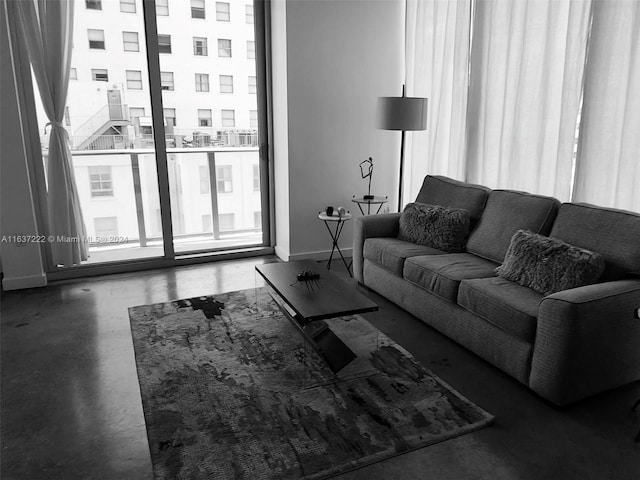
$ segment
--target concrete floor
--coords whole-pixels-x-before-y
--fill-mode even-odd
[[[276,260],[268,257],[61,282],[41,289],[2,293],[1,306],[1,479],[28,479],[153,479],[126,307],[253,287],[261,282],[254,273],[254,264]],[[640,479],[640,444],[632,442],[640,423],[640,414],[629,409],[640,395],[640,381],[562,409],[557,410],[511,378],[379,296],[362,289],[381,306],[380,311],[364,317],[407,349],[460,393],[496,416],[495,424],[476,432],[410,453],[340,476],[341,480],[378,479],[598,479]]]

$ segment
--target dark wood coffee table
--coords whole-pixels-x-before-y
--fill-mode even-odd
[[[290,262],[257,265],[255,269],[275,292],[279,298],[275,298],[286,316],[325,360],[335,374],[355,358],[355,355],[321,320],[375,311],[380,308],[359,291],[355,282],[330,271],[320,268],[316,262],[308,261]],[[313,271],[319,273],[320,278],[312,281],[297,281],[297,274],[304,271]]]

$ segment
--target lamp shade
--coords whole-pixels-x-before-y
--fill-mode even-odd
[[[410,131],[425,130],[427,126],[427,98],[417,97],[406,97],[379,97],[377,107],[377,120],[376,125],[378,129]]]

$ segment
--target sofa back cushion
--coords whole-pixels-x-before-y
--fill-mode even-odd
[[[455,180],[444,176],[437,176],[427,175],[424,180],[421,189],[416,198],[417,203],[437,205],[454,208],[464,209],[470,212],[471,226],[472,228],[480,217],[485,206],[487,198],[491,190],[486,187]]]
[[[484,210],[476,228],[471,232],[467,245],[467,251],[489,260],[502,263],[513,236],[519,230],[526,230],[543,235],[548,235],[560,205],[559,201],[555,198],[508,190],[495,190],[490,193]]]
[[[612,281],[626,276],[630,273],[640,274],[640,214],[626,211],[601,207],[585,204],[563,203],[560,208],[552,229],[550,235],[573,245],[599,253],[605,258],[605,269],[600,281]]]

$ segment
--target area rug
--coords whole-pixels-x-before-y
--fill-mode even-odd
[[[326,478],[406,452],[458,436],[487,425],[493,417],[457,393],[414,359],[406,350],[378,331],[359,315],[327,320],[326,325],[359,356],[345,371],[349,374],[338,378],[315,351],[307,347],[299,331],[283,315],[265,287],[203,297],[129,308],[137,369],[155,479],[308,479]]]

